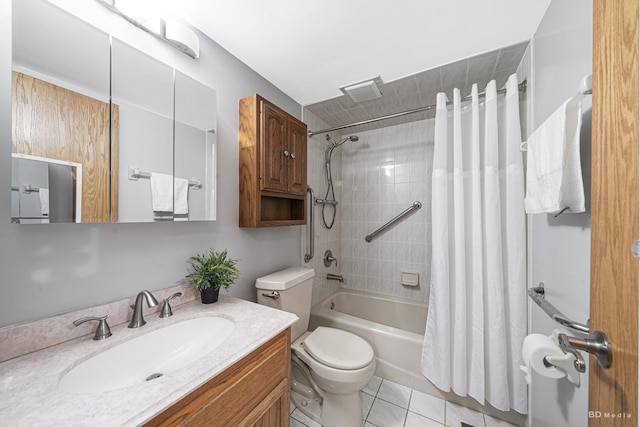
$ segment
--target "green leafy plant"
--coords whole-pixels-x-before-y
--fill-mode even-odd
[[[240,273],[236,265],[239,260],[228,258],[227,250],[218,252],[211,248],[207,253],[197,254],[189,258],[189,262],[192,270],[190,274],[186,276],[190,282],[194,284],[196,289],[200,291],[210,288],[218,289],[222,288],[226,289],[240,277]]]

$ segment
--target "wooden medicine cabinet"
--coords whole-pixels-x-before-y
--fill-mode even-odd
[[[255,94],[239,101],[239,189],[240,193],[239,202],[239,226],[244,227],[261,227],[302,225],[306,224],[306,206],[305,202],[307,179],[307,128],[305,124],[260,96]]]

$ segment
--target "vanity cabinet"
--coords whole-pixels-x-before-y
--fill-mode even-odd
[[[209,427],[248,426],[272,426],[276,427],[288,425],[289,417],[290,332],[289,328],[179,401],[147,423],[146,426],[205,426]]]
[[[259,227],[297,225],[306,224],[306,213],[305,202],[307,178],[307,129],[306,125],[257,94],[239,101],[240,195],[240,227]]]

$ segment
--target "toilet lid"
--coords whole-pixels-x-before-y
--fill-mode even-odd
[[[303,340],[303,345],[306,351],[316,360],[328,366],[340,369],[357,369],[362,368],[368,365],[373,361],[374,355],[373,349],[365,340],[358,336],[349,332],[339,329],[324,327],[319,327]]]

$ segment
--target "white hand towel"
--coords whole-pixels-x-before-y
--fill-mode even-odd
[[[173,212],[173,176],[171,175],[156,173],[151,173],[151,176],[152,206],[153,211],[162,212]]]
[[[41,208],[41,215],[46,216],[48,216],[50,212],[49,205],[49,189],[47,188],[40,188],[39,191],[39,196]]]
[[[556,213],[568,207],[568,212],[576,213],[585,211],[585,201],[580,158],[580,133],[582,121],[582,111],[581,96],[566,101],[541,125],[532,133],[527,142],[527,163],[525,209],[527,213]]]
[[[187,179],[181,178],[175,178],[174,183],[174,215],[181,215],[188,214],[188,195],[189,183]]]

